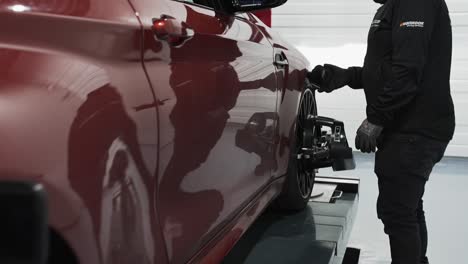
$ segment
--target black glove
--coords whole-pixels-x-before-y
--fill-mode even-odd
[[[357,131],[357,133],[355,143],[356,148],[362,152],[368,153],[375,152],[376,150],[377,144],[377,140],[383,130],[383,127],[370,123],[367,119],[363,121],[363,122]]]
[[[325,92],[329,93],[344,86],[349,84],[351,77],[349,71],[345,69],[329,64],[325,64],[324,66],[319,65],[315,67],[313,71],[308,74],[308,77],[311,82],[316,84],[320,86],[319,92]]]
[[[310,82],[321,86],[323,82],[324,77],[326,73],[325,72],[325,68],[321,65],[317,65],[312,71],[307,73],[307,77]]]

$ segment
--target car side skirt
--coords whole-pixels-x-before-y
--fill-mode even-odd
[[[207,264],[220,263],[247,230],[267,207],[276,197],[281,192],[285,177],[281,177],[272,181],[266,185],[244,206],[240,209],[230,221],[225,224],[223,228],[194,255],[188,263],[198,263]]]

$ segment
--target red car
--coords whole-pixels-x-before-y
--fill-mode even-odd
[[[281,210],[301,210],[306,206],[313,187],[316,168],[329,166],[346,167],[352,159],[341,122],[317,116],[313,85],[306,80],[308,61],[295,49],[247,11],[276,7],[286,0],[219,1],[215,0],[173,1],[167,0],[4,0],[0,2],[0,213],[0,263],[17,263],[149,264],[158,263],[219,263],[260,213],[270,204]],[[328,134],[319,132],[326,126],[330,128]]]

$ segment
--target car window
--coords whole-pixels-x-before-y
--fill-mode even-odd
[[[211,8],[214,8],[214,5],[212,0],[175,0],[177,1],[192,4],[194,4]]]

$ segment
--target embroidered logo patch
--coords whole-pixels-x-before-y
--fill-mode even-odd
[[[371,26],[372,27],[378,27],[380,25],[381,21],[382,20],[373,20]]]
[[[408,22],[404,22],[400,23],[400,27],[415,28],[424,28],[424,26],[425,22],[419,21],[406,21]]]

